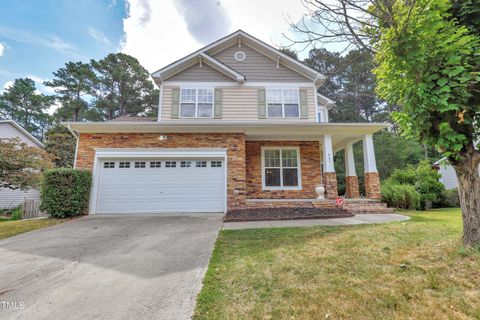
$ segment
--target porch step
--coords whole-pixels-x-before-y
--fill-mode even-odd
[[[244,208],[268,208],[289,207],[320,208],[331,209],[336,208],[335,200],[329,199],[247,199]],[[379,200],[371,199],[344,199],[343,208],[353,214],[372,213],[392,213],[393,209],[387,207],[387,205]]]

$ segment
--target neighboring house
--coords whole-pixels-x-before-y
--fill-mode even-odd
[[[13,120],[0,120],[0,139],[11,138],[18,138],[29,146],[33,146],[41,148],[45,148],[43,144]],[[10,209],[21,205],[26,199],[39,200],[40,196],[39,191],[35,189],[31,189],[27,191],[15,190],[7,188],[0,188],[0,209]]]
[[[457,188],[458,186],[458,181],[456,173],[453,167],[449,163],[447,159],[448,158],[443,158],[433,163],[433,167],[437,169],[441,176],[439,180],[445,187],[447,190]],[[479,166],[479,176],[480,174],[480,164]]]
[[[336,152],[346,151],[346,181],[348,198],[360,198],[352,147],[355,142],[363,141],[366,197],[372,199],[380,199],[380,183],[376,166],[372,134],[388,126],[380,123],[328,123],[328,111],[335,103],[316,92],[326,79],[322,74],[246,33],[239,30],[153,73],[153,78],[160,88],[160,97],[158,118],[126,117],[107,122],[72,122],[64,124],[78,137],[75,161],[75,167],[93,170],[93,184],[89,209],[91,214],[126,213],[221,212],[238,208],[298,206],[332,206],[332,199],[338,197],[333,157]],[[316,187],[320,184],[325,185],[327,200],[317,200]]]

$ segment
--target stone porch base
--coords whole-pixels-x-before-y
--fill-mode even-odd
[[[332,208],[336,208],[335,200],[326,199],[322,200],[318,199],[247,199],[243,208],[267,208],[290,207],[301,207]],[[346,198],[344,202],[343,208],[353,214],[374,213],[393,213],[393,208],[387,208],[386,204],[381,202],[380,200],[372,199],[350,199]]]

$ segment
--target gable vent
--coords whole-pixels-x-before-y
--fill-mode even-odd
[[[246,58],[246,53],[243,51],[236,51],[234,54],[234,59],[239,62],[241,62],[245,60]]]

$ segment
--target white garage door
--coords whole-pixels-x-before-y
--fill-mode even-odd
[[[213,159],[116,159],[99,161],[100,166],[97,190],[96,213],[100,214],[133,213],[167,213],[190,212],[223,212],[225,205],[225,164],[223,160]]]

